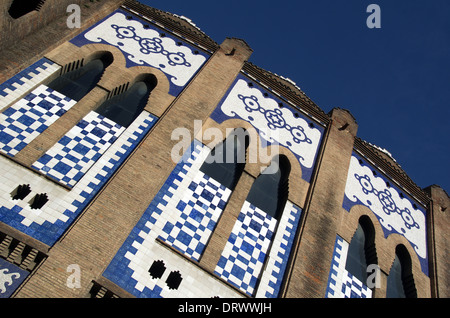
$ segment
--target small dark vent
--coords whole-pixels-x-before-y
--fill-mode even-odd
[[[166,281],[167,286],[172,290],[177,290],[180,284],[181,284],[182,278],[181,273],[180,275],[179,271],[172,271]]]
[[[47,194],[39,194],[35,196],[30,203],[31,209],[40,209],[48,202],[48,198]]]
[[[154,279],[158,279],[162,277],[166,269],[164,262],[161,260],[157,260],[159,261],[154,261],[152,265],[149,270],[149,272],[152,278]]]
[[[25,197],[31,193],[31,189],[29,184],[25,184],[27,185],[19,185],[11,194],[12,199],[15,200],[21,200],[25,199]]]

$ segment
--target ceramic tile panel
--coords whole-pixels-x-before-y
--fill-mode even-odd
[[[6,261],[0,258],[0,298],[9,298],[29,275],[29,272],[23,270],[17,266]]]
[[[302,168],[302,178],[309,183],[323,134],[324,128],[305,116],[269,91],[260,86],[257,82],[251,80],[242,74],[239,74],[224,98],[219,104],[210,117],[219,124],[229,119],[237,118],[245,121],[251,124],[258,132],[261,138],[266,141],[268,145],[279,145],[289,149],[297,158]]]
[[[372,291],[359,280],[346,270],[345,268],[347,257],[349,244],[338,235],[336,238],[332,261],[329,276],[326,293],[326,298],[372,298]]]
[[[114,46],[121,50],[125,57],[127,62],[127,67],[139,65],[154,67],[162,71],[168,78],[171,84],[169,93],[176,97],[211,55],[206,53],[182,39],[176,37],[166,30],[160,28],[138,16],[132,14],[124,10],[119,9],[70,41],[79,47],[91,43],[102,43]]]
[[[353,153],[350,164],[346,185],[343,206],[348,212],[355,205],[363,205],[367,207],[375,214],[383,229],[385,238],[394,232],[403,236],[410,242],[419,258],[423,272],[428,276],[428,264],[426,231],[426,209],[413,199],[404,193],[400,188],[395,185],[378,170],[357,154]]]
[[[72,107],[76,104],[76,102],[60,93],[51,89],[44,85],[41,85],[34,90],[22,99],[0,114],[0,151],[8,155],[13,157]]]
[[[16,101],[27,95],[29,92],[48,78],[61,70],[61,66],[43,57],[42,59],[33,64],[20,72],[0,85],[0,111],[11,105]]]
[[[61,236],[97,194],[149,131],[157,121],[156,117],[144,111],[137,118],[104,153],[69,191],[56,183],[30,170],[23,167],[4,157],[0,157],[0,221],[50,246],[54,245]],[[10,194],[19,186],[19,185],[30,185],[31,191],[23,200],[14,200]],[[30,204],[35,196],[41,194],[47,194],[48,202],[39,209],[31,209]]]
[[[106,118],[93,111],[91,111],[75,126],[50,149],[32,165],[33,168],[44,174],[69,187],[73,187],[89,169],[117,139],[121,135],[125,128]]]
[[[211,150],[195,140],[168,177],[158,193],[151,202],[141,218],[104,272],[103,276],[135,296],[141,298],[155,298],[166,297],[175,298],[212,297],[216,296],[225,297],[241,297],[238,293],[215,277],[204,271],[191,262],[189,253],[184,257],[180,255],[167,246],[163,245],[161,236],[166,234],[167,224],[173,223],[174,212],[180,215],[179,221],[186,229],[192,226],[196,227],[191,234],[204,227],[197,213],[189,213],[192,222],[189,226],[181,216],[191,201],[195,192],[192,182],[197,183],[195,189],[200,185],[200,181],[208,181],[199,188],[200,198],[205,189],[215,190],[217,183],[198,174],[201,166]],[[154,263],[163,264],[163,274],[153,277],[150,270]],[[170,286],[170,275],[178,275],[181,280],[176,288]],[[200,200],[196,206],[198,207],[210,204],[204,211],[209,210],[214,201]],[[179,247],[184,241],[184,236],[174,235],[174,242],[178,242]],[[185,197],[185,191],[191,191],[189,196]],[[204,214],[201,219],[206,218],[209,224],[208,216]],[[185,202],[186,206],[181,207],[179,202]]]

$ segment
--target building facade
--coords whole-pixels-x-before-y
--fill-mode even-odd
[[[227,38],[219,45],[185,18],[142,5],[136,1],[28,1],[2,0],[0,56],[0,297],[33,298],[142,297],[187,298],[236,297],[241,298],[448,297],[448,194],[436,184],[423,190],[409,178],[389,153],[357,137],[358,123],[348,110],[336,108],[327,114],[311,101],[294,83],[248,62],[253,51],[243,39]],[[81,9],[81,28],[68,28],[68,6],[75,4]]]

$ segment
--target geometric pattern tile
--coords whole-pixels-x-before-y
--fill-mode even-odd
[[[138,66],[149,66],[158,69],[164,73],[169,81],[170,85],[169,94],[176,97],[207,60],[210,55],[197,47],[182,39],[175,36],[138,16],[124,10],[118,9],[110,15],[71,40],[71,43],[79,47],[83,46],[87,44],[98,43],[113,46],[122,51],[126,60],[126,67]]]
[[[271,243],[273,235],[277,225],[277,220],[264,212],[247,201],[245,201],[225,247],[214,272],[223,279],[249,295],[252,296],[253,294],[265,261],[267,252]]]
[[[6,81],[0,85],[0,112],[6,107],[25,96],[33,89],[51,76],[60,71],[61,67],[53,62],[43,57],[42,59],[31,65]]]
[[[29,170],[24,168],[5,158],[0,158],[0,187],[5,190],[0,192],[0,221],[52,247],[72,223],[99,192],[107,181],[117,170],[159,119],[144,110],[136,119],[103,154],[91,167],[70,191],[51,181]],[[32,191],[24,200],[12,200],[10,193],[20,184],[29,184]],[[30,200],[34,195],[46,192],[49,200],[40,210],[30,209]]]
[[[178,189],[182,194],[181,200],[177,199],[176,209],[169,210],[167,217],[169,221],[164,225],[160,238],[187,256],[198,261],[203,252],[206,245],[211,234],[214,230],[217,222],[222,213],[232,191],[212,178],[200,171],[199,171],[186,189]]]
[[[394,233],[404,236],[410,242],[419,258],[423,272],[428,276],[427,238],[426,240],[426,210],[423,206],[413,199],[393,183],[363,158],[357,154],[353,153],[350,164],[346,185],[343,206],[345,210],[350,211],[353,206],[357,205],[361,205],[365,206],[371,210],[377,218],[383,230],[385,238]]]
[[[328,298],[372,298],[372,290],[370,289],[354,276],[345,269],[349,244],[337,235],[333,255],[325,297]]]
[[[125,128],[111,120],[102,116],[92,110],[75,126],[63,137],[45,154],[32,165],[33,168],[63,184],[72,187],[76,184],[87,171],[118,138]]]
[[[198,171],[210,152],[209,148],[195,140],[172,171],[144,213],[104,272],[102,276],[139,298],[210,298],[214,296],[227,297],[241,297],[233,289],[214,278],[209,274],[200,269],[187,259],[189,255],[182,257],[170,249],[165,245],[170,245],[179,250],[185,240],[183,236],[177,235],[172,245],[167,240],[164,245],[160,243],[166,235],[167,224],[174,224],[174,217],[178,212],[180,224],[187,231],[191,227],[193,233],[204,228],[200,219],[208,221],[206,213],[202,216],[192,212],[200,207],[200,201],[204,208],[207,202],[215,202],[202,199],[192,207],[188,204],[181,203],[195,201],[184,197],[185,191],[190,191],[190,196],[198,190],[203,189],[201,193],[206,189],[213,191],[217,183],[208,178],[205,185],[198,187],[202,181],[206,181]],[[168,278],[173,271],[179,273],[182,279],[179,287],[174,289],[169,287],[167,283]],[[161,277],[152,277],[149,271],[154,262],[164,264],[165,269]],[[194,181],[197,185],[194,190],[193,186],[189,189]],[[211,211],[211,203],[205,211]],[[184,211],[186,219],[181,217]],[[191,225],[197,227],[195,230]],[[188,225],[186,220],[190,220]]]
[[[44,85],[40,85],[39,87],[0,114],[0,151],[10,156],[14,156],[73,106],[76,102],[60,93],[49,88]]]

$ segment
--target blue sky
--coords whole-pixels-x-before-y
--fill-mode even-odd
[[[436,183],[450,194],[450,169],[449,165],[450,141],[450,0],[318,0],[312,1],[294,0],[262,1],[239,0],[218,1],[206,0],[140,0],[144,4],[189,18],[203,31],[219,44],[227,37],[237,37],[245,40],[254,51],[250,61],[260,67],[293,80],[325,113],[336,107],[348,109],[359,123],[358,137],[389,151],[410,177],[422,188]],[[378,4],[381,10],[381,29],[369,29],[366,24],[368,4]]]

